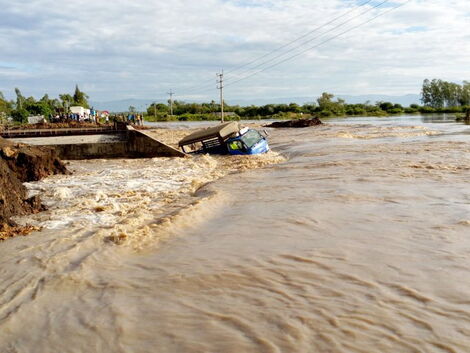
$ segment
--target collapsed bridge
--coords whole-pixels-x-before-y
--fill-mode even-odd
[[[118,123],[113,126],[92,128],[41,129],[21,130],[6,130],[0,132],[0,136],[11,141],[16,142],[34,145],[51,147],[55,149],[60,159],[69,160],[96,159],[127,158],[181,157],[187,156],[186,154],[156,139],[143,131],[134,129],[133,127],[123,123]]]

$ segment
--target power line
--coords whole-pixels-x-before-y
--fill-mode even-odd
[[[250,65],[274,53],[279,51],[304,38],[316,32],[322,28],[334,22],[339,19],[344,17],[362,7],[373,1],[374,0],[367,0],[367,1],[358,6],[353,8],[339,16],[338,16],[327,22],[321,25],[299,37],[261,56],[245,64],[236,67],[226,72],[226,74],[229,74],[239,70],[240,69]]]
[[[250,65],[262,59],[291,45],[323,28],[339,19],[344,17],[355,11],[360,8],[363,7],[374,0],[368,0],[348,11],[319,26],[314,29],[295,39],[255,59],[245,64],[235,68],[227,72],[226,74],[232,73],[242,68]],[[191,87],[184,93],[189,94],[195,92],[204,92],[213,89],[213,83],[208,84],[210,83],[200,86]],[[383,4],[382,3],[374,7],[375,8]],[[386,0],[386,2],[390,0]],[[314,38],[317,39],[318,37]]]
[[[364,22],[361,23],[333,36],[328,39],[321,42],[298,53],[273,64],[255,72],[249,75],[228,83],[224,86],[230,86],[239,82],[245,80],[254,76],[269,69],[291,60],[301,55],[306,52],[316,48],[341,36],[347,33],[365,25],[371,22],[379,17],[383,16],[405,5],[412,0],[407,0],[407,1],[381,13]],[[389,1],[390,0],[386,0],[381,3],[368,10],[367,11],[355,16],[349,20],[342,23],[333,29],[336,29],[351,21],[353,19],[359,17],[368,12],[380,6]],[[206,85],[199,89],[194,89],[190,92],[202,92],[211,91],[214,89],[208,87],[210,86]],[[285,53],[252,68],[253,69],[259,67],[276,59],[286,55],[288,52]],[[323,33],[321,36],[326,34],[334,30],[332,29]],[[295,47],[295,49],[299,49],[302,45]],[[312,41],[310,40],[302,44]],[[226,80],[226,81],[230,81],[230,78]],[[362,7],[365,3],[361,5]]]
[[[383,16],[403,6],[412,1],[413,0],[408,0],[403,3],[390,9],[383,12],[375,16],[368,20],[350,28],[314,46],[308,48],[298,53],[280,61],[264,68],[254,73],[247,76],[231,82],[225,85],[230,86],[254,76],[269,69],[291,60],[305,53],[341,36],[353,30],[363,26],[371,22],[379,17]]]
[[[357,18],[362,16],[378,8],[391,0],[384,0],[376,5],[362,12],[339,24],[325,32],[313,38],[303,42],[286,52],[280,54],[257,65],[253,67],[248,70],[246,70],[239,75],[247,74],[248,72],[274,61],[277,59],[289,54],[289,52],[293,51],[300,48],[305,45],[337,29],[342,27],[346,24],[352,21]],[[230,78],[226,80],[230,82]]]
[[[215,90],[214,89],[214,83],[210,83],[212,84],[207,84],[198,88],[194,88],[188,91],[184,92],[184,94],[185,95],[191,94],[194,93],[202,93]],[[180,96],[183,95],[183,94],[178,95]],[[216,83],[218,82],[216,81],[215,81]]]
[[[212,82],[213,83],[202,85],[204,86],[199,86],[197,87],[195,86],[189,90],[188,90],[184,92],[186,96],[187,95],[193,93],[205,92],[214,89],[214,83]]]

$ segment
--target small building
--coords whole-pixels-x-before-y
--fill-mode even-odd
[[[73,114],[77,114],[84,117],[88,117],[90,115],[91,111],[92,110],[79,106],[71,106],[70,108],[70,112]]]
[[[80,106],[71,106],[70,108],[70,112],[73,114],[77,115],[77,119],[80,121],[87,121],[91,119],[93,120],[94,118],[95,117],[91,116],[91,110]]]

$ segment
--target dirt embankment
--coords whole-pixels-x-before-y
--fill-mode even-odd
[[[23,215],[40,211],[44,209],[38,197],[28,198],[26,189],[22,182],[37,181],[44,177],[54,174],[67,173],[66,167],[57,157],[54,150],[50,148],[31,146],[13,143],[4,139],[0,138],[0,240],[19,234],[24,234],[32,229],[18,227],[9,219],[13,216],[18,215]]]

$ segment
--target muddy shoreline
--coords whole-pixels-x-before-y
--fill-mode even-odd
[[[0,138],[0,241],[16,235],[25,235],[37,228],[31,227],[21,227],[16,225],[10,218],[19,215],[25,215],[42,211],[45,209],[38,196],[28,197],[28,193],[26,188],[23,184],[24,182],[37,181],[48,176],[55,174],[66,174],[67,170],[64,163],[58,159],[54,150],[50,148],[31,146],[16,143]]]

